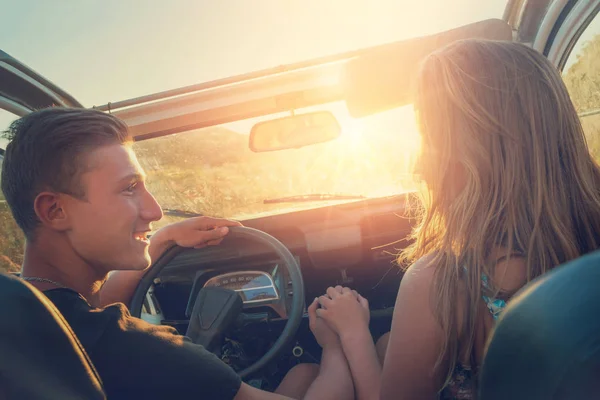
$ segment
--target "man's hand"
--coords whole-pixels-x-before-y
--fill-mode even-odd
[[[319,305],[318,300],[316,297],[312,304],[307,308],[309,319],[309,326],[318,343],[322,348],[336,346],[340,346],[339,336],[330,328],[324,320],[317,316],[317,309]]]
[[[174,245],[185,247],[202,248],[208,246],[220,244],[225,235],[229,232],[228,227],[243,225],[237,221],[201,216],[188,219],[168,225],[158,231],[151,237],[149,251],[150,257],[153,263],[157,259],[168,249]]]
[[[236,221],[201,216],[188,219],[168,225],[158,231],[152,236],[151,241],[167,243],[169,245],[177,245],[183,247],[187,247],[202,248],[211,245],[218,245],[228,232],[228,227],[237,226],[242,226],[242,224]]]

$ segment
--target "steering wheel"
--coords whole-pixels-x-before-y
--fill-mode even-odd
[[[286,324],[280,336],[273,345],[258,361],[241,371],[239,375],[244,378],[263,368],[280,354],[293,340],[302,320],[304,304],[304,284],[300,267],[291,253],[282,243],[272,236],[262,231],[246,227],[231,227],[221,246],[225,245],[228,239],[245,239],[261,242],[269,246],[280,259],[290,278],[293,291],[290,310]],[[214,342],[215,338],[220,338],[241,311],[242,301],[236,292],[218,287],[208,287],[202,289],[197,296],[190,320],[189,333],[193,323],[194,334],[192,339],[195,343],[204,345],[208,348],[207,344]],[[182,252],[192,250],[174,245],[157,260],[150,267],[137,286],[130,304],[131,315],[140,318],[143,302],[148,291],[154,280],[171,260]]]

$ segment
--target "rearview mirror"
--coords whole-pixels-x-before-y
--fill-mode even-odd
[[[337,120],[334,115],[327,111],[321,111],[311,113],[301,114],[260,122],[254,125],[251,130],[249,141],[249,147],[254,152],[263,152],[294,148],[300,148],[305,146],[329,141],[335,139],[341,135],[341,128]]]

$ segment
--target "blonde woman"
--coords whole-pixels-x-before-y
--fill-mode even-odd
[[[374,346],[368,328],[369,313],[367,301],[347,288],[332,288],[317,300],[322,305],[319,314],[339,335],[350,366],[359,399],[471,399],[475,397],[477,373],[483,359],[485,343],[497,317],[515,292],[532,279],[563,263],[598,248],[600,240],[600,169],[590,155],[578,116],[557,70],[538,52],[518,43],[467,40],[458,42],[432,54],[425,60],[418,78],[415,103],[422,139],[419,172],[426,186],[420,223],[413,232],[414,243],[402,253],[401,259],[409,265],[401,284],[396,303],[391,332]]]

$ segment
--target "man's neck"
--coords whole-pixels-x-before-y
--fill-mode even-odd
[[[21,275],[24,277],[34,277],[47,279],[77,292],[83,296],[92,306],[100,307],[99,291],[108,275],[100,273],[82,259],[70,249],[61,249],[56,247],[48,248],[41,244],[43,241],[39,240],[34,243],[27,243]],[[30,281],[32,285],[41,290],[45,290],[56,288],[56,285],[49,283]]]

